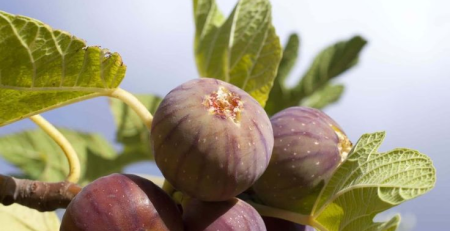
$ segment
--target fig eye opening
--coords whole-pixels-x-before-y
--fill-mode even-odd
[[[239,126],[240,123],[241,114],[243,107],[243,102],[238,94],[235,93],[222,86],[220,86],[218,90],[204,97],[203,104],[211,114],[218,116],[224,119],[229,119]]]

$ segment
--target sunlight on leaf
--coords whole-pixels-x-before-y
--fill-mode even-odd
[[[400,220],[399,215],[386,222],[373,222],[374,215],[424,194],[433,188],[436,180],[435,169],[429,157],[417,151],[403,148],[395,149],[389,152],[379,153],[378,148],[381,144],[385,136],[384,132],[363,135],[354,147],[347,160],[338,168],[329,181],[324,187],[311,213],[316,223],[330,231],[339,230],[395,230]]]
[[[195,45],[195,54],[198,71],[202,77],[209,77],[223,80],[239,87],[252,95],[263,107],[270,92],[277,70],[281,57],[281,46],[278,38],[272,25],[271,10],[271,6],[268,0],[243,0],[239,1],[230,16],[225,20],[218,8],[214,0],[194,0],[194,14],[196,28]]]
[[[54,30],[47,25],[34,19],[22,16],[16,16],[0,11],[0,61],[0,126],[16,121],[41,112],[82,100],[106,94],[118,86],[124,77],[126,69],[119,54],[110,52],[99,47],[87,47],[84,41],[62,31]]]

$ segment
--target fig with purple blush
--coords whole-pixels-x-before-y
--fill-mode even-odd
[[[162,231],[179,231],[183,230],[183,226],[181,214],[175,202],[161,189],[150,181],[141,177],[135,175],[121,174],[111,174],[111,175],[100,178],[92,182],[82,189],[69,204],[63,217],[60,230],[63,231],[112,231],[116,230],[125,231],[147,230]]]
[[[163,100],[155,113],[151,131],[151,142],[157,164],[167,181],[177,189],[190,196],[205,201],[223,201],[234,197],[248,188],[260,177],[265,170],[269,162],[273,146],[273,134],[270,120],[261,105],[244,91],[230,84],[216,79],[202,78],[189,81],[173,89]]]
[[[183,219],[186,231],[232,231],[236,230],[243,231],[266,231],[263,219],[253,207],[247,203],[237,198],[233,198],[226,201],[214,202],[205,202],[193,199],[191,200],[184,206]]]
[[[339,125],[326,114],[316,109],[304,107],[290,107],[274,115],[271,119],[274,133],[275,141],[272,157],[269,165],[267,169],[260,179],[256,182],[253,188],[258,197],[268,205],[297,212],[308,213],[311,209],[316,198],[321,189],[323,183],[329,179],[334,171],[346,156],[350,150],[352,145]]]

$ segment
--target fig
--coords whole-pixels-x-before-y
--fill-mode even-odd
[[[262,216],[263,220],[265,224],[267,231],[281,231],[279,230],[286,231],[315,231],[312,227],[299,224],[278,218],[268,217]]]
[[[186,231],[232,231],[236,230],[243,231],[265,231],[266,229],[263,219],[253,207],[247,203],[237,198],[233,198],[226,201],[214,202],[205,202],[194,199],[191,200],[184,206],[183,219]]]
[[[142,231],[146,230],[163,231],[176,231],[183,230],[182,216],[175,202],[161,189],[150,181],[141,177],[135,175],[121,174],[113,174],[108,176],[102,177],[92,182],[82,189],[75,197],[68,206],[62,220],[60,231],[111,231],[115,230],[122,231]]]
[[[328,180],[334,171],[345,157],[350,150],[352,145],[341,128],[334,120],[324,113],[316,109],[304,107],[293,107],[280,111],[271,118],[275,141],[272,157],[269,166],[265,172],[254,185],[253,189],[258,197],[265,203],[271,206],[307,214],[310,210],[324,182]]]
[[[216,79],[206,78],[201,78],[188,81],[172,90],[163,100],[155,113],[150,137],[156,163],[167,181],[180,191],[191,197],[206,201],[223,201],[234,197],[248,188],[260,177],[265,170],[269,162],[273,147],[273,134],[270,120],[261,105],[244,91],[230,84]]]

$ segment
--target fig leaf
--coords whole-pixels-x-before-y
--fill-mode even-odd
[[[363,135],[354,147],[348,157],[335,172],[330,180],[326,183],[313,208],[311,215],[320,230],[338,231],[345,230],[395,230],[400,221],[400,216],[394,216],[390,221],[373,223],[373,219],[376,214],[424,194],[434,187],[436,180],[435,169],[429,157],[417,151],[404,148],[400,148],[387,152],[379,153],[378,149],[385,136],[384,132]]]
[[[0,155],[7,161],[18,167],[27,177],[37,180],[54,182],[64,180],[67,174],[69,169],[67,161],[60,147],[41,129],[34,129],[7,135],[0,137]],[[81,178],[79,184],[84,185],[97,178],[111,173],[121,171],[124,166],[134,162],[136,157],[131,155],[118,155],[109,142],[102,136],[98,134],[86,133],[73,130],[58,128],[74,147],[79,157],[81,165]]]
[[[299,40],[297,35],[293,34],[290,37],[284,49],[282,60],[279,67],[279,71],[265,108],[266,111],[270,116],[286,108],[294,106],[303,105],[307,101],[306,105],[311,107],[322,108],[339,100],[344,86],[332,85],[330,81],[357,64],[359,55],[362,50],[367,43],[365,39],[360,36],[355,36],[347,40],[340,41],[327,47],[316,56],[312,64],[304,75],[295,86],[289,87],[285,85],[285,80],[288,76],[296,60],[299,47]]]
[[[301,105],[304,106],[320,109],[324,108],[326,106],[339,100],[344,90],[344,85],[339,84],[335,85],[331,84],[327,84],[321,88],[316,91],[311,95],[302,101]]]
[[[274,81],[282,54],[281,45],[278,37],[272,24],[271,11],[271,6],[268,0],[240,0],[229,17],[225,19],[218,8],[215,0],[194,0],[194,15],[196,28],[194,49],[197,66],[200,76],[219,79],[230,83],[246,91],[253,97],[264,107]]]
[[[47,25],[37,20],[22,16],[11,15],[0,10],[0,51],[2,55],[0,59],[0,126],[58,107],[90,98],[106,94],[118,86],[124,77],[126,69],[122,62],[121,56],[117,53],[113,53],[99,47],[87,47],[84,41],[60,30],[54,30]]]
[[[291,96],[292,89],[288,88],[285,83],[287,78],[295,64],[297,60],[300,44],[299,36],[296,34],[291,34],[286,45],[283,50],[283,55],[280,64],[278,68],[278,72],[268,99],[265,106],[265,111],[270,115],[271,115],[288,107],[287,105],[297,105],[300,99],[293,99]]]
[[[368,42],[360,36],[355,36],[347,40],[338,42],[328,47],[319,53],[308,70],[298,84],[294,88],[294,96],[299,97],[304,97],[308,96],[325,85],[328,81],[346,71],[357,64],[359,54],[363,48]]]
[[[2,230],[29,231],[39,231],[43,230],[50,231],[55,231],[59,230],[60,222],[55,212],[40,212],[36,210],[17,204],[13,204],[8,206],[0,205],[0,222],[2,225]]]

